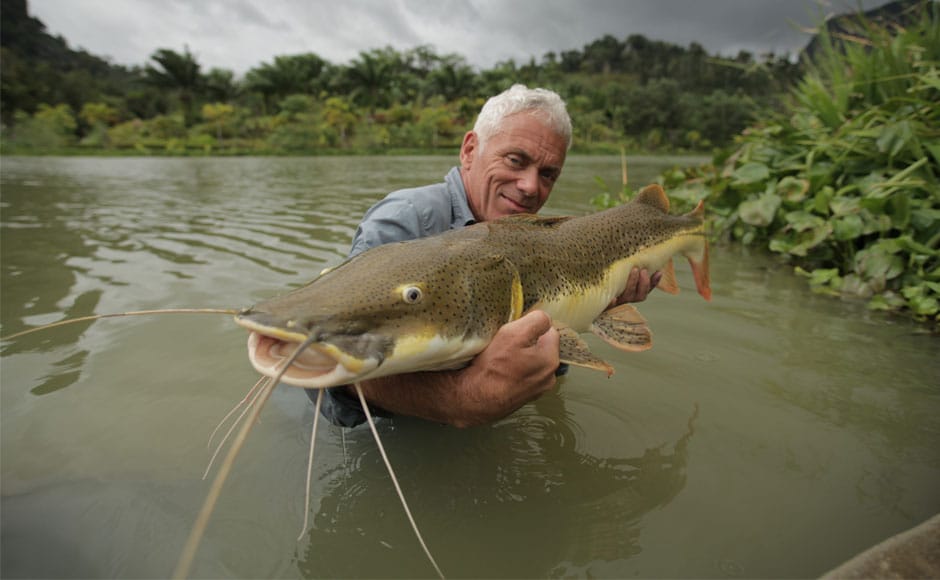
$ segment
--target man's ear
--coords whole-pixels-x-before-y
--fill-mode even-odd
[[[460,157],[462,168],[465,170],[469,170],[476,155],[479,144],[479,140],[477,135],[474,131],[470,131],[465,134],[460,151]]]

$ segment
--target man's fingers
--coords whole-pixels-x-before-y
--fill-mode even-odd
[[[535,343],[543,335],[552,329],[552,322],[550,317],[544,312],[539,310],[535,310],[518,319],[515,323],[521,335],[525,337],[527,342]]]
[[[636,288],[637,283],[640,277],[640,269],[637,267],[632,268],[627,280],[625,287],[626,292],[630,292]]]
[[[654,289],[658,284],[662,278],[663,274],[662,271],[657,271],[651,276],[650,281],[650,290]]]

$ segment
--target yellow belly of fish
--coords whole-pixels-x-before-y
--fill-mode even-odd
[[[692,239],[685,236],[679,236],[674,239],[639,252],[612,264],[601,281],[595,285],[583,287],[576,292],[542,300],[531,308],[541,310],[548,314],[555,323],[560,323],[570,327],[577,332],[587,332],[596,318],[610,305],[612,300],[624,291],[630,273],[634,267],[648,270],[651,274],[663,268],[675,254],[680,253]]]
[[[486,347],[488,340],[479,338],[471,339],[459,337],[446,337],[435,333],[400,337],[393,352],[383,363],[373,371],[361,378],[371,378],[409,372],[447,370],[463,367],[477,354]]]
[[[607,274],[599,284],[581,288],[575,293],[562,295],[541,301],[532,308],[546,312],[555,324],[562,324],[570,327],[577,332],[587,332],[597,316],[609,306],[612,300],[622,292],[625,287],[629,273],[633,266],[628,259],[615,264],[609,269]]]

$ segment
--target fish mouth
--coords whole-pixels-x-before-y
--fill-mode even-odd
[[[305,388],[326,388],[350,383],[360,379],[378,366],[379,360],[372,358],[358,358],[327,342],[313,342],[294,358],[295,351],[307,340],[307,336],[258,323],[243,317],[237,317],[236,322],[250,330],[247,344],[249,359],[253,367],[261,374],[273,378],[278,377],[285,363],[293,357],[293,361],[280,376],[279,381],[289,385]]]
[[[333,357],[311,346],[299,354],[281,376],[280,381],[290,385],[307,388],[320,388],[331,385],[337,377],[344,376],[351,379],[354,375]],[[247,344],[250,362],[259,373],[268,377],[275,378],[283,365],[294,353],[300,343],[287,341],[253,331],[249,335]]]

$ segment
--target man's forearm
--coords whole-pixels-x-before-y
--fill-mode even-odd
[[[377,378],[360,382],[360,386],[368,403],[374,404],[393,414],[412,416],[428,420],[460,427],[465,427],[485,422],[488,418],[474,419],[473,404],[472,397],[468,396],[467,389],[462,389],[460,371],[445,371],[443,372],[421,372]],[[356,397],[355,387],[351,385],[346,388]]]

